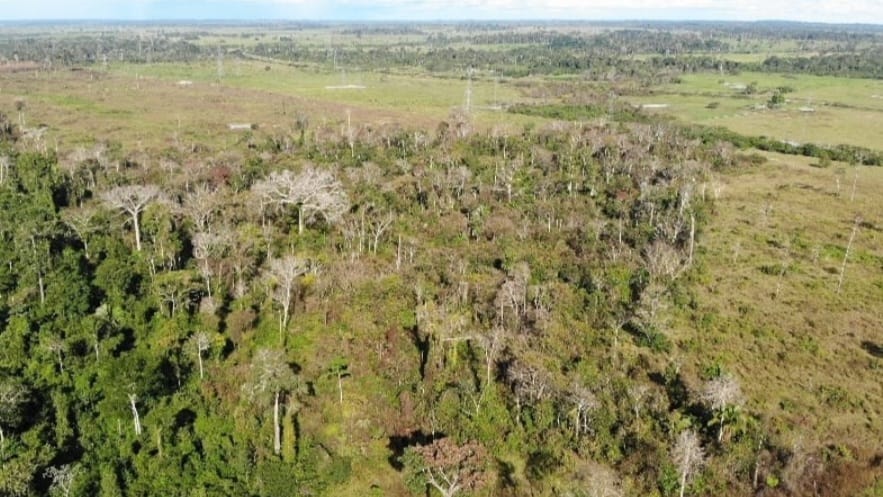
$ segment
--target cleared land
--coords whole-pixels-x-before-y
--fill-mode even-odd
[[[700,369],[719,364],[727,365],[746,381],[743,389],[758,409],[777,420],[776,430],[817,434],[820,443],[850,442],[874,451],[883,429],[883,385],[880,381],[883,316],[883,208],[878,197],[883,188],[883,168],[836,166],[823,169],[811,166],[812,160],[768,153],[769,163],[748,170],[729,172],[718,178],[716,212],[701,239],[700,250],[705,277],[697,288],[700,329],[681,328],[678,332],[691,344],[693,366]],[[846,262],[842,288],[836,291],[847,245],[857,216],[862,217]]]
[[[384,74],[375,72],[322,71],[248,61],[231,61],[225,64],[220,82],[216,63],[134,65],[111,68],[110,72],[96,71],[17,72],[0,74],[0,105],[7,109],[14,109],[17,101],[24,101],[23,121],[28,128],[45,123],[49,128],[44,136],[51,147],[58,143],[61,148],[89,144],[97,137],[139,147],[157,148],[180,143],[201,143],[222,146],[240,139],[227,128],[230,123],[250,123],[265,131],[291,132],[297,115],[305,115],[316,125],[344,123],[349,112],[352,125],[357,129],[368,126],[387,125],[431,129],[465,103],[468,80]],[[472,81],[472,100],[473,117],[479,125],[520,125],[537,119],[512,115],[493,108],[496,101],[519,101],[521,92],[511,86],[488,81]],[[348,85],[365,87],[342,89],[332,87]]]
[[[744,135],[763,135],[786,141],[824,145],[848,144],[880,149],[883,145],[883,81],[865,79],[812,76],[792,76],[752,73],[745,73],[737,75],[722,75],[707,74],[683,76],[680,83],[660,86],[650,96],[630,97],[629,101],[636,104],[668,104],[667,108],[654,111],[672,115],[686,122],[726,127]],[[786,103],[770,109],[766,104],[776,90],[784,87],[790,90],[784,94]],[[745,90],[753,83],[757,89],[749,95]]]

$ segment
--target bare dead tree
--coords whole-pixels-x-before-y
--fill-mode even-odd
[[[600,404],[597,398],[593,392],[587,388],[579,384],[573,384],[567,393],[568,400],[574,405],[572,410],[574,417],[574,434],[576,438],[590,431],[590,425],[589,416],[592,411],[598,408]]]
[[[230,230],[223,229],[218,231],[202,231],[194,234],[191,241],[193,246],[193,256],[197,261],[199,269],[205,283],[207,293],[209,298],[213,297],[212,288],[212,277],[216,272],[212,265],[212,260],[221,257],[232,242]]]
[[[139,414],[136,403],[137,403],[137,395],[134,393],[129,393],[128,398],[133,417],[133,422],[134,432],[136,436],[140,436],[143,432]]]
[[[667,297],[667,290],[663,284],[652,282],[642,292],[636,305],[633,311],[634,317],[636,321],[645,332],[662,329],[666,324],[666,315],[665,311],[669,308],[669,303]]]
[[[110,190],[100,193],[100,197],[105,204],[111,208],[125,212],[130,217],[135,233],[136,251],[142,251],[141,239],[140,216],[147,206],[158,199],[161,193],[160,189],[155,185],[129,185],[127,186],[120,186]]]
[[[211,349],[211,337],[206,331],[200,331],[192,335],[188,341],[188,345],[190,349],[196,356],[198,364],[200,376],[200,380],[204,378],[203,353]]]
[[[297,383],[297,379],[282,352],[278,350],[268,349],[259,349],[255,355],[250,368],[250,380],[243,385],[243,389],[247,397],[254,401],[268,394],[272,396],[273,402],[274,446],[274,453],[277,455],[281,453],[281,437],[280,408],[283,395],[293,389]]]
[[[70,497],[73,486],[73,483],[78,473],[77,467],[70,464],[66,464],[56,467],[50,466],[45,470],[44,475],[50,482],[50,492],[61,497]]]
[[[845,251],[838,280],[836,292],[840,293],[844,279],[847,262],[852,246],[859,227],[862,221],[862,216],[856,216],[851,234]]]
[[[64,354],[67,350],[67,347],[63,339],[54,335],[50,335],[43,342],[43,347],[48,351],[55,356],[59,369],[59,373],[64,373]]]
[[[662,281],[671,281],[677,278],[683,271],[686,267],[682,261],[681,253],[674,247],[665,241],[657,240],[644,250],[644,258],[646,263],[646,267],[651,276]]]
[[[576,461],[566,478],[567,482],[563,482],[564,487],[559,495],[568,495],[584,497],[623,497],[624,493],[621,477],[612,469],[604,465],[590,461]]]
[[[86,258],[90,259],[89,248],[89,241],[90,235],[98,230],[100,226],[97,219],[98,210],[89,204],[78,208],[72,208],[62,211],[62,218],[64,222],[74,233],[83,244]]]
[[[548,372],[538,367],[522,362],[518,361],[509,366],[506,371],[507,376],[507,380],[511,387],[515,397],[516,403],[516,410],[520,413],[523,405],[531,405],[548,398],[554,393],[552,378]]]
[[[506,309],[511,309],[514,319],[520,319],[523,315],[527,306],[527,292],[530,275],[530,269],[527,263],[522,262],[515,266],[508,277],[501,286],[497,294],[495,302],[498,312],[498,320],[504,320]]]
[[[743,401],[743,397],[739,383],[736,379],[730,375],[724,374],[705,383],[701,392],[701,399],[715,412],[719,419],[718,442],[722,442],[724,430],[724,425],[727,419],[726,413],[728,409],[738,408]]]
[[[679,496],[683,497],[687,484],[695,473],[705,462],[705,455],[698,436],[696,432],[692,430],[685,430],[679,435],[672,452],[672,458],[678,468],[680,487]]]
[[[26,403],[27,393],[27,389],[22,385],[13,381],[3,381],[0,385],[0,456],[2,456],[5,446],[5,437],[4,426],[8,427],[20,421],[22,415],[21,408]]]
[[[270,288],[270,296],[276,304],[280,307],[279,330],[281,341],[289,320],[291,308],[299,280],[310,268],[309,261],[296,256],[289,255],[282,258],[269,260],[264,271],[264,278]]]
[[[218,192],[206,184],[200,184],[184,195],[180,209],[183,214],[190,220],[196,232],[204,232],[209,230],[211,223],[221,204],[220,196]]]
[[[485,364],[485,390],[490,386],[493,380],[493,371],[499,357],[505,346],[505,341],[507,333],[505,329],[501,326],[493,326],[492,328],[478,335],[478,342],[484,352]]]
[[[396,218],[395,213],[389,212],[382,214],[374,211],[368,224],[369,226],[371,237],[369,244],[369,249],[376,255],[378,247],[383,236],[395,220]]]
[[[522,159],[512,160],[496,168],[495,177],[495,185],[497,189],[505,192],[507,202],[511,203],[514,192],[515,182],[519,172],[522,169],[523,163]]]
[[[411,450],[421,459],[422,465],[418,470],[425,479],[426,483],[440,492],[443,497],[453,497],[462,492],[472,492],[485,486],[489,481],[489,476],[486,470],[487,454],[483,446],[476,442],[468,442],[460,446],[449,438],[438,439],[427,445],[415,447]]]
[[[627,391],[628,396],[631,401],[633,414],[636,420],[640,419],[641,410],[647,402],[649,395],[650,397],[651,390],[649,386],[645,384],[638,384],[629,387]]]
[[[320,217],[329,223],[334,223],[345,213],[349,206],[348,197],[342,185],[330,171],[317,169],[307,165],[301,173],[295,174],[289,170],[271,173],[268,177],[255,183],[251,191],[268,204],[282,206],[292,205],[298,207],[298,232],[302,234],[305,223],[314,221]]]
[[[9,177],[10,171],[11,161],[10,157],[6,155],[2,155],[0,158],[0,185],[4,185]]]
[[[365,219],[364,212],[361,212],[356,215],[351,215],[345,216],[340,228],[344,241],[344,247],[350,251],[350,258],[353,260],[361,255],[364,247],[366,235],[365,230]]]
[[[469,316],[456,307],[445,302],[437,303],[431,299],[417,305],[416,314],[417,327],[420,331],[431,344],[430,350],[437,350],[431,362],[432,366],[439,370],[443,369],[447,360],[447,355],[450,347],[458,343],[471,340],[474,338],[470,328],[470,320]]]

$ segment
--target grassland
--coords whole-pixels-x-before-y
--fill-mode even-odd
[[[468,82],[464,79],[449,79],[360,71],[331,71],[239,60],[225,63],[220,83],[216,63],[131,65],[113,67],[108,71],[68,71],[0,74],[0,107],[13,110],[18,99],[25,103],[23,115],[27,126],[48,125],[48,144],[68,148],[92,142],[95,137],[121,142],[129,149],[160,148],[175,144],[201,143],[221,147],[240,138],[226,129],[229,123],[252,123],[262,130],[290,132],[298,115],[306,115],[315,125],[344,122],[349,112],[354,128],[372,125],[395,125],[433,129],[455,109],[463,106]],[[538,119],[510,115],[493,108],[497,101],[517,101],[521,98],[518,89],[504,83],[477,80],[472,82],[472,99],[474,118],[480,127],[502,124],[519,126]]]
[[[880,381],[883,319],[883,211],[878,196],[883,187],[883,169],[837,165],[824,169],[811,166],[811,159],[767,153],[768,163],[748,170],[729,172],[718,178],[716,212],[701,239],[700,251],[705,277],[697,289],[699,330],[681,328],[677,331],[690,346],[688,363],[699,370],[718,364],[746,379],[744,388],[754,407],[777,421],[776,431],[815,433],[821,443],[845,442],[874,451],[883,432],[883,385]],[[837,290],[841,268],[857,215],[862,217],[846,262],[842,288]]]
[[[440,118],[446,117],[452,108],[463,105],[467,86],[466,78],[452,80],[419,76],[408,76],[370,71],[370,61],[366,61],[366,68],[328,70],[316,68],[305,69],[269,63],[237,61],[225,65],[221,84],[229,87],[264,91],[306,98],[314,101],[344,104],[375,109],[388,109]],[[116,73],[129,77],[144,76],[170,80],[190,80],[203,83],[213,83],[218,81],[217,63],[188,65],[178,64],[126,66],[116,69]],[[496,91],[497,98],[510,100],[518,96],[510,87],[485,81],[474,81],[472,102],[478,108],[491,105]]]
[[[680,83],[660,86],[649,96],[631,97],[630,101],[636,104],[663,104],[668,106],[656,111],[673,115],[686,122],[727,127],[745,135],[763,135],[787,141],[825,145],[847,144],[879,149],[883,144],[883,81],[851,78],[826,77],[802,75],[798,76],[752,73],[744,73],[737,75],[722,75],[707,74],[683,76]],[[771,109],[766,105],[772,93],[783,86],[794,90],[785,94],[786,103]],[[758,90],[752,94],[745,94],[744,89],[754,83]]]

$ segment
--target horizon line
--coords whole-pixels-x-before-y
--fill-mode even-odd
[[[694,18],[671,19],[653,18],[589,18],[575,19],[553,18],[496,19],[490,18],[461,18],[447,19],[415,18],[363,19],[328,18],[285,18],[281,17],[255,18],[197,18],[173,17],[165,18],[158,17],[154,18],[44,18],[0,19],[0,24],[98,23],[185,23],[189,22],[204,23],[236,23],[241,24],[274,22],[279,23],[318,23],[341,24],[418,24],[423,23],[434,24],[451,23],[449,24],[488,23],[513,24],[538,23],[582,24],[587,23],[658,23],[675,24],[679,23],[730,24],[749,24],[782,23],[802,25],[843,26],[856,26],[883,27],[883,23],[865,22],[835,22],[776,19],[735,20]]]

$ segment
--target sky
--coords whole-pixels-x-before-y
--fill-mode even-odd
[[[785,20],[834,23],[862,23],[883,24],[883,0],[226,0],[198,0],[186,1],[162,0],[0,0],[0,20],[114,19],[119,20],[227,19],[344,20],[537,20],[541,19],[568,20]]]

